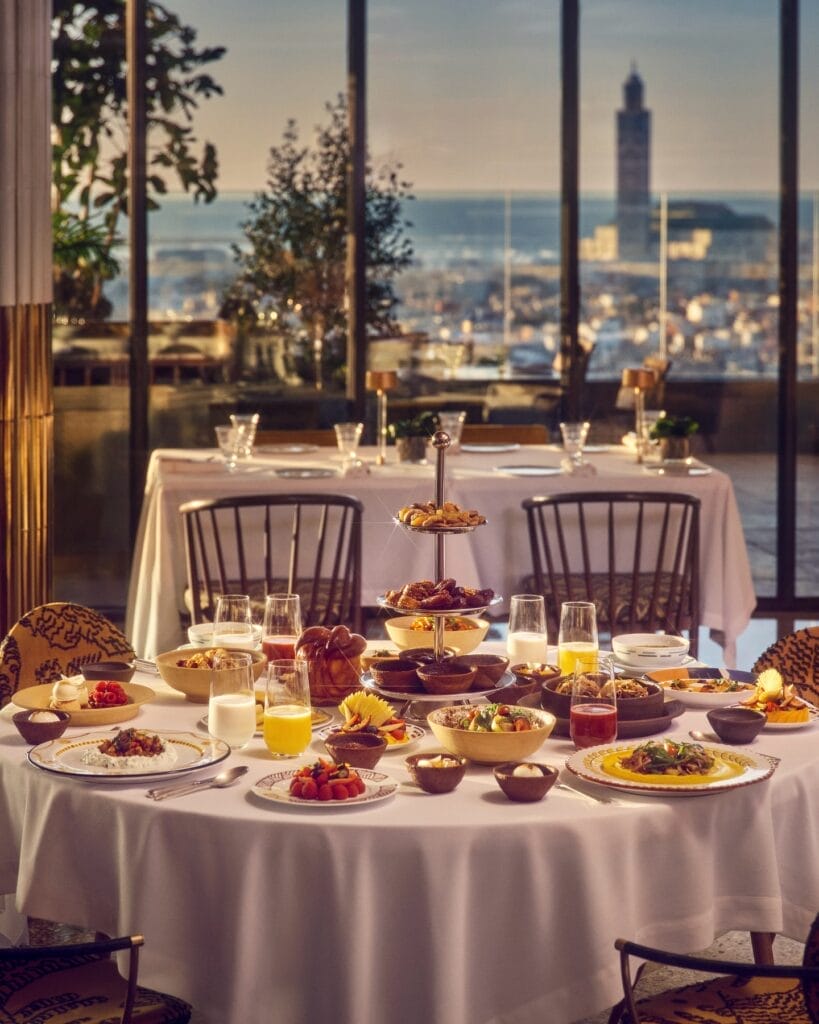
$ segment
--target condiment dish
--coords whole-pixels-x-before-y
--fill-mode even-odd
[[[509,800],[516,802],[535,802],[541,800],[558,779],[558,770],[546,764],[527,762],[509,762],[495,767],[493,772],[498,785]]]
[[[25,741],[33,746],[58,738],[65,732],[70,720],[70,715],[65,711],[33,709],[16,712],[12,717],[14,724]],[[36,718],[44,715],[56,716],[56,720],[48,721],[37,721]],[[32,720],[32,716],[36,717]]]
[[[451,792],[459,785],[463,778],[468,764],[467,759],[447,752],[430,752],[411,755],[404,760],[413,782],[426,792],[436,794]]]

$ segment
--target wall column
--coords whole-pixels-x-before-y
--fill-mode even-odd
[[[0,457],[4,466],[0,498],[0,636],[27,610],[50,599],[52,580],[51,514],[52,510],[53,407],[51,365],[50,82],[50,3],[46,0],[4,0],[0,7]]]

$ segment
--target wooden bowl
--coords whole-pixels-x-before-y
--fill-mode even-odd
[[[707,712],[706,717],[719,738],[722,742],[730,744],[742,744],[752,742],[768,721],[765,713],[749,708],[727,707],[725,708],[715,708]]]
[[[535,802],[541,800],[557,780],[559,774],[556,769],[546,764],[534,764],[530,762],[512,762],[496,766],[493,773],[498,784],[509,800],[516,802]],[[522,764],[530,765],[539,770],[539,774],[520,776],[514,774],[515,769]]]
[[[211,679],[215,671],[209,667],[195,668],[182,667],[177,663],[197,654],[207,655],[211,648],[179,648],[159,655],[156,659],[156,667],[163,680],[174,689],[184,694],[187,700],[196,703],[207,703],[209,699]],[[267,667],[267,657],[261,652],[238,648],[220,648],[220,649],[251,655],[253,678],[258,680]],[[236,671],[231,669],[223,669],[217,674],[222,675]]]
[[[518,732],[472,732],[456,725],[464,717],[465,709],[463,705],[449,705],[430,712],[427,716],[427,723],[438,741],[447,751],[480,764],[500,764],[525,760],[537,750],[552,732],[556,721],[555,716],[547,711],[536,709],[526,709],[534,725],[533,730]]]
[[[394,657],[377,660],[370,664],[370,673],[373,679],[380,689],[388,691],[400,693],[421,691],[421,682],[417,673],[418,663],[412,660]]]
[[[637,681],[649,691],[646,697],[622,697],[617,699],[617,708],[618,720],[629,721],[658,718],[664,714],[664,692],[662,686],[642,679]],[[541,691],[541,706],[555,714],[557,718],[568,720],[570,716],[571,698],[570,692],[558,693],[557,688],[571,680],[570,676],[561,676],[543,683]],[[622,686],[624,679],[618,676],[617,683]]]
[[[377,734],[364,732],[348,733],[339,730],[328,735],[324,741],[325,747],[332,758],[338,763],[345,762],[354,767],[369,769],[373,769],[379,761],[387,746],[386,740]]]
[[[467,760],[447,752],[430,752],[411,755],[404,760],[413,782],[426,792],[436,794],[451,792],[459,785],[463,778],[467,767]],[[440,758],[449,763],[442,764],[426,764],[421,762],[434,761]]]
[[[516,684],[521,688],[521,692],[539,692],[543,684],[558,678],[561,674],[558,666],[545,663],[524,663],[511,666],[511,671],[515,677]]]
[[[476,669],[476,674],[472,684],[472,691],[483,691],[497,686],[509,665],[508,657],[498,655],[469,653],[459,659]]]
[[[421,681],[423,688],[427,693],[445,695],[467,693],[471,688],[476,675],[476,669],[464,661],[456,659],[445,659],[440,662],[432,662],[417,666],[417,674]]]
[[[445,629],[443,641],[445,647],[454,649],[459,656],[474,651],[484,639],[489,630],[490,620],[454,614],[452,617],[469,626],[463,629]],[[394,617],[385,621],[385,627],[392,642],[403,651],[409,648],[422,647],[433,648],[433,629],[423,630],[413,629],[412,625],[417,622],[419,615]]]
[[[80,665],[80,670],[84,678],[89,682],[108,681],[114,681],[122,683],[130,682],[135,672],[135,666],[127,662],[117,661],[102,661]]]
[[[121,683],[128,700],[127,704],[108,706],[99,708],[85,707],[67,712],[70,726],[97,726],[118,724],[133,718],[138,714],[141,706],[155,697],[155,692],[148,686],[132,683]],[[12,702],[19,707],[29,710],[51,710],[50,703],[54,684],[40,684],[16,690],[12,697]],[[79,681],[82,677],[76,676],[71,679]],[[92,690],[96,684],[91,684],[88,688]]]
[[[43,714],[44,710],[25,710],[17,712],[12,716],[12,720],[25,741],[33,746],[58,738],[65,732],[70,720],[70,715],[66,712],[48,709],[50,714],[57,716],[57,721],[49,722],[31,721],[31,715]]]
[[[360,656],[361,669],[365,672],[369,671],[370,667],[374,662],[388,658],[393,658],[397,657],[396,652],[385,648],[377,648],[363,652]],[[402,657],[406,656],[402,653]]]

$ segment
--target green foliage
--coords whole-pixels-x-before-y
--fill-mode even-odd
[[[54,231],[60,250],[55,262],[55,308],[68,315],[102,316],[107,313],[101,287],[117,270],[110,253],[117,242],[117,226],[128,204],[125,0],[52,0],[52,84]],[[200,153],[191,123],[200,100],[222,93],[221,86],[199,68],[224,56],[225,47],[195,48],[196,32],[158,2],[148,1],[146,17],[148,34],[146,109],[149,136],[148,209],[159,209],[156,197],[165,194],[172,180],[197,200],[212,201],[216,195],[217,161],[214,146],[204,142]],[[88,245],[77,248],[63,242],[84,236]],[[72,264],[72,252],[79,256]]]
[[[679,417],[665,416],[658,419],[650,431],[649,435],[651,439],[661,439],[671,437],[683,438],[692,436],[699,428],[699,424],[690,417],[686,416]]]
[[[311,377],[312,347],[317,340],[324,346],[324,378],[332,380],[344,358],[347,317],[345,301],[347,226],[347,175],[350,153],[346,100],[340,94],[334,103],[325,104],[329,123],[317,127],[314,146],[300,144],[296,121],[288,120],[281,143],[270,150],[266,188],[249,203],[250,218],[241,225],[247,244],[233,247],[240,273],[226,296],[222,314],[241,321],[274,316],[277,328],[291,348],[300,343],[305,351],[298,370],[306,378]],[[412,248],[403,231],[408,225],[401,217],[401,201],[408,197],[409,184],[399,179],[400,166],[386,166],[375,171],[368,165],[366,172],[366,324],[372,334],[393,332],[396,328],[391,313],[398,300],[394,291],[395,276],[412,262]]]
[[[424,411],[415,417],[399,420],[389,425],[388,429],[390,436],[394,439],[405,437],[431,437],[439,428],[439,421],[436,413],[429,411]]]

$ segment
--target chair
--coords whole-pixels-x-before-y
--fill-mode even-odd
[[[334,430],[328,429],[267,429],[257,430],[254,441],[256,445],[289,444],[293,443],[310,444],[321,446],[327,446],[335,448],[337,444]]]
[[[18,688],[53,682],[61,676],[79,674],[81,665],[104,660],[132,660],[135,655],[130,643],[118,628],[95,610],[68,602],[56,602],[39,606],[25,614],[11,629],[0,645],[0,708],[7,702]]]
[[[262,612],[267,592],[294,592],[300,594],[304,626],[344,623],[358,631],[361,627],[361,543],[362,503],[349,495],[315,494],[254,495],[187,502],[180,507],[184,528],[188,586],[187,598],[193,624],[212,620],[217,596],[222,593],[249,593],[258,615]]]
[[[187,1024],[193,1008],[184,1001],[137,985],[138,951],[144,940],[142,936],[136,935],[70,945],[10,947],[0,949],[0,1020],[5,1024],[37,1024],[46,1020],[52,1024]],[[110,954],[129,950],[128,978],[121,977]]]
[[[760,655],[753,667],[753,672],[758,673],[767,668],[777,668],[787,683],[792,683],[800,696],[815,703],[819,701],[819,627],[808,627],[780,638]]]
[[[534,444],[546,444],[549,440],[549,433],[547,427],[543,424],[538,423],[518,424],[475,424],[465,423],[462,428],[461,443],[507,443]]]
[[[682,493],[574,492],[524,499],[534,575],[523,584],[545,597],[548,630],[557,637],[561,602],[568,600],[594,601],[600,630],[615,635],[639,630],[651,632],[661,629],[678,635],[685,627],[689,631],[691,652],[696,655],[699,620],[699,499]]]
[[[621,939],[616,939],[615,946],[619,950],[624,993],[624,1005],[630,1024],[748,1024],[764,1021],[779,1024],[809,1024],[819,1022],[819,915],[813,922],[806,944],[802,966],[764,966],[673,954]],[[677,988],[638,1002],[634,996],[635,983],[631,981],[630,956],[678,968],[723,975],[714,979]],[[609,1019],[612,1024],[624,1017],[615,1009]]]

